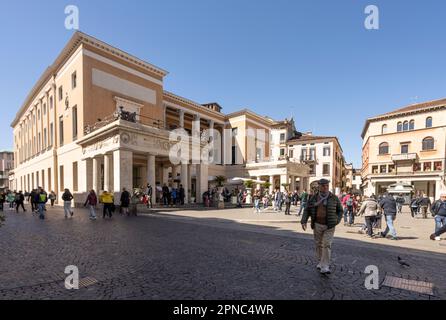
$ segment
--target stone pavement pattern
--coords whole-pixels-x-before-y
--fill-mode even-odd
[[[434,253],[364,244],[360,241],[335,239],[333,257],[333,274],[328,277],[321,276],[316,270],[312,238],[309,234],[298,234],[269,226],[245,225],[227,220],[182,218],[156,214],[129,218],[117,215],[111,220],[90,221],[86,210],[77,209],[74,218],[65,220],[61,209],[49,209],[46,221],[41,221],[29,213],[6,212],[7,222],[0,230],[0,299],[353,299],[444,299],[446,295],[446,271],[442,267],[446,260],[444,255]],[[380,268],[380,283],[386,275],[435,283],[435,295],[431,296],[382,286],[379,290],[367,290],[364,286],[364,268],[371,263]],[[81,278],[91,277],[99,282],[89,287],[69,291],[64,288],[65,268],[69,265],[79,266]],[[403,268],[396,262],[398,254],[411,263],[411,268]]]

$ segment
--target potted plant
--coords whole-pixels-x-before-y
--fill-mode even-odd
[[[254,182],[252,180],[248,180],[244,182],[244,186],[246,187],[247,193],[246,200],[246,204],[251,204],[252,202],[252,194],[251,196],[253,185],[254,187]]]
[[[225,181],[226,183],[226,177],[222,176],[216,176],[214,180],[214,181],[217,185],[218,189],[218,195],[217,193],[218,201],[218,207],[219,209],[223,209],[224,207],[224,199],[222,194],[223,190],[223,185]]]
[[[269,190],[269,188],[270,188],[272,184],[271,183],[267,181],[268,182],[264,182],[262,185],[262,186],[265,190]]]

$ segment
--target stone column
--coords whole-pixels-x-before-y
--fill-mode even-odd
[[[188,191],[189,187],[188,180],[189,182],[188,175],[188,166],[190,166],[186,163],[182,163],[181,166],[181,183],[184,189],[185,195],[185,203],[188,203]]]
[[[92,186],[93,188],[97,194],[100,194],[100,190],[101,188],[100,183],[100,179],[99,175],[100,171],[99,165],[100,165],[99,159],[96,157],[92,159]]]
[[[292,175],[290,177],[291,182],[290,183],[290,191],[293,192],[294,192],[295,189],[295,185],[296,177]]]
[[[167,106],[164,105],[163,108],[163,125],[160,127],[164,127],[162,128],[167,129]]]
[[[113,160],[114,182],[114,186],[113,191],[118,194],[115,195],[115,199],[119,199],[120,194],[123,188],[126,188],[130,193],[133,188],[133,154],[131,151],[123,150],[117,150],[113,152]]]
[[[94,189],[93,180],[93,159],[90,158],[85,160],[86,162],[86,173],[85,171],[86,178],[85,176],[86,189],[87,193],[92,189]],[[52,184],[50,181],[48,182],[51,184]]]
[[[270,187],[269,188],[269,192],[271,195],[274,190],[274,176],[271,175],[269,178]]]
[[[197,177],[197,184],[196,188],[197,192],[196,199],[197,203],[203,203],[203,193],[207,191],[208,189],[208,165],[204,164],[198,164],[196,165]]]
[[[147,162],[147,183],[151,185],[152,187],[152,204],[156,204],[156,172],[155,165],[156,159],[154,155],[148,155]]]
[[[285,184],[289,183],[288,175],[286,174],[282,174],[280,177],[280,189],[283,193],[285,191],[285,187],[282,185]]]
[[[184,128],[184,117],[185,113],[184,110],[179,110],[179,124],[180,128]]]
[[[113,188],[111,186],[111,177],[110,173],[111,167],[111,163],[112,155],[108,154],[105,154],[104,157],[104,190],[106,190],[110,193]],[[133,191],[129,190],[127,190],[131,193]]]

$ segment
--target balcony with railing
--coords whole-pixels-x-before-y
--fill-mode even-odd
[[[300,157],[300,161],[304,163],[313,163],[317,161],[316,156],[314,154],[310,154],[308,155],[301,155]]]
[[[125,111],[123,107],[120,107],[119,110],[108,116],[102,119],[98,119],[98,121],[92,125],[88,125],[84,127],[84,134],[86,135],[98,130],[114,122],[119,120],[126,121],[132,123],[143,123],[146,125],[160,129],[164,129],[164,125],[163,121],[149,117],[138,114],[135,112],[131,112]],[[144,119],[144,121],[140,120]]]
[[[392,161],[414,161],[418,159],[418,157],[417,153],[405,153],[401,154],[396,154],[392,155]]]

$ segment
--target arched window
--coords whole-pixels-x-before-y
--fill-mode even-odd
[[[415,121],[413,120],[411,120],[409,124],[409,130],[414,130],[415,128]]]
[[[387,132],[387,125],[385,124],[383,125],[382,126],[382,134],[386,134]]]
[[[428,117],[427,119],[426,117],[426,128],[431,128],[432,126],[432,117]]]
[[[389,147],[388,143],[384,142],[379,145],[379,155],[384,155],[389,154]]]
[[[397,127],[397,132],[401,132],[403,130],[403,126],[402,122],[398,122]]]
[[[403,123],[403,131],[408,131],[409,129],[409,123],[410,122],[406,121]]]
[[[423,139],[422,144],[422,149],[423,151],[434,150],[435,146],[434,138],[430,137],[427,137]]]

